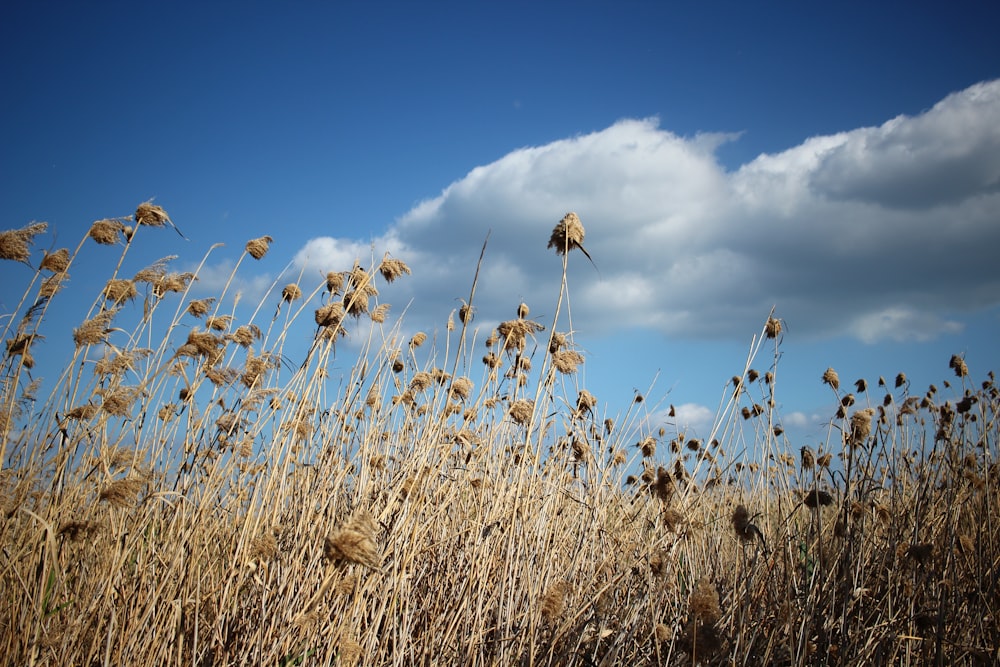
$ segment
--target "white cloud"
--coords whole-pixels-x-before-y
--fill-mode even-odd
[[[230,259],[223,259],[216,263],[207,263],[197,271],[198,279],[192,286],[192,292],[197,295],[219,295],[226,289],[227,297],[231,299],[238,297],[243,304],[258,304],[263,300],[268,292],[273,287],[274,277],[268,274],[259,274],[248,276],[243,272],[238,272],[234,275],[235,263]]]
[[[920,116],[914,118],[899,116],[876,128],[864,128],[844,135],[844,141],[826,154],[810,180],[817,190],[839,199],[844,198],[907,209],[925,208],[956,203],[979,194],[1000,191],[1000,126],[996,110],[1000,103],[1000,87],[994,83],[980,84],[948,97]]]
[[[932,339],[942,333],[956,333],[962,330],[963,326],[960,322],[944,320],[930,313],[916,311],[905,307],[889,307],[879,312],[874,312],[857,319],[853,327],[853,333],[864,342],[873,342],[884,339],[889,339],[897,342],[912,341],[922,342]]]
[[[786,427],[790,427],[800,429],[815,428],[822,423],[822,418],[817,414],[809,415],[799,411],[795,411],[782,415],[782,424]]]
[[[659,127],[657,119],[625,120],[601,131],[515,151],[475,170],[408,212],[373,242],[327,238],[311,240],[299,253],[298,262],[323,271],[349,269],[355,258],[377,258],[387,249],[410,264],[414,274],[393,288],[393,298],[416,304],[407,316],[423,327],[440,327],[459,299],[468,296],[483,240],[490,237],[475,304],[484,321],[507,318],[522,298],[538,313],[550,318],[561,279],[561,259],[545,246],[552,228],[568,210],[577,211],[586,229],[585,245],[597,265],[596,271],[579,252],[570,255],[572,326],[593,335],[623,327],[652,327],[670,337],[743,337],[758,328],[772,306],[800,336],[851,335],[863,340],[925,340],[960,329],[960,316],[1000,302],[1000,266],[993,255],[1000,244],[1000,80],[952,94],[922,115],[897,117],[876,128],[859,128],[834,135],[809,138],[790,150],[759,157],[734,171],[725,171],[714,151],[734,136],[705,134],[686,139]]]
[[[675,416],[673,421],[680,430],[691,430],[695,432],[707,434],[711,429],[715,416],[714,411],[702,405],[694,403],[687,403],[675,406]]]

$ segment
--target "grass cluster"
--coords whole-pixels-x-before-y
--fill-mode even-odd
[[[814,450],[787,442],[776,406],[781,321],[771,314],[751,344],[747,362],[726,386],[712,432],[702,439],[684,433],[639,394],[611,418],[579,379],[585,357],[571,332],[559,330],[570,309],[565,270],[573,250],[583,250],[584,227],[573,213],[558,223],[549,241],[564,276],[551,322],[537,322],[522,302],[481,341],[474,326],[477,271],[466,299],[432,339],[387,322],[389,306],[379,300],[379,288],[410,273],[403,261],[386,255],[371,268],[334,266],[321,284],[277,286],[245,319],[228,287],[213,298],[192,298],[197,273],[172,273],[166,260],[123,278],[129,250],[171,222],[164,210],[146,202],[132,216],[96,221],[77,248],[46,252],[33,268],[32,243],[48,230],[42,222],[0,234],[0,258],[28,265],[22,300],[3,326],[4,351],[0,368],[0,663],[11,665],[367,665],[658,664],[681,665],[993,664],[1000,656],[1000,528],[998,518],[997,393],[992,374],[977,384],[960,356],[951,359],[951,382],[912,393],[905,377],[844,385],[832,368],[821,377],[837,399],[826,442]],[[70,289],[67,278],[81,252],[117,253],[112,272],[85,319],[69,332],[45,327]],[[64,347],[73,352],[49,390],[31,376],[36,356]],[[235,269],[267,254],[271,238],[249,240]],[[313,338],[309,350],[291,359],[291,340],[305,332]],[[753,368],[762,355],[769,370]]]

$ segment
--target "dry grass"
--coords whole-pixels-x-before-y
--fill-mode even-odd
[[[376,281],[403,279],[410,269],[388,255],[367,272],[357,264],[330,272],[319,285],[289,284],[253,312],[276,311],[269,323],[218,311],[227,294],[196,300],[187,293],[194,274],[168,274],[160,264],[125,281],[115,269],[76,328],[64,373],[43,398],[29,371],[33,340],[68,340],[67,332],[46,331],[47,315],[69,292],[47,293],[40,271],[69,272],[79,252],[119,252],[118,268],[131,246],[157,230],[127,228],[121,217],[97,222],[76,250],[43,255],[32,275],[29,244],[38,227],[6,233],[8,259],[26,263],[27,290],[6,328],[0,391],[0,627],[0,663],[9,665],[650,664],[686,665],[995,664],[1000,646],[1000,527],[997,523],[997,390],[991,373],[977,385],[961,356],[949,361],[955,384],[913,395],[902,373],[894,389],[857,380],[847,394],[833,368],[818,376],[838,398],[827,441],[815,451],[784,439],[776,397],[781,321],[769,314],[744,367],[725,387],[714,428],[706,438],[680,432],[639,394],[624,413],[607,417],[575,371],[586,361],[570,334],[555,331],[566,299],[567,250],[582,249],[583,225],[575,214],[559,222],[550,241],[563,264],[563,282],[551,325],[528,320],[529,306],[512,302],[519,316],[489,333],[482,365],[472,343],[476,277],[458,320],[433,339],[387,324]],[[282,364],[290,331],[315,334],[305,357]],[[138,226],[172,225],[164,210],[144,203],[133,217]],[[273,240],[265,236],[246,243],[244,257],[263,258]],[[772,365],[763,375],[750,366],[763,351]],[[354,347],[335,346],[344,335],[358,337]],[[163,341],[154,350],[136,342]]]

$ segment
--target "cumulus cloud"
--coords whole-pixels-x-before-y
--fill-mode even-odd
[[[772,307],[801,336],[851,335],[863,341],[924,340],[961,329],[961,316],[999,303],[1000,267],[993,256],[1000,243],[1000,81],[992,81],[952,94],[922,114],[893,118],[881,126],[804,139],[800,145],[779,153],[765,154],[731,172],[720,164],[714,151],[737,136],[716,134],[681,137],[659,126],[657,119],[623,120],[603,130],[539,146],[522,148],[474,170],[406,213],[372,242],[327,238],[311,239],[297,256],[298,264],[324,270],[349,268],[355,258],[378,257],[386,250],[408,262],[414,272],[397,286],[394,298],[415,303],[406,318],[416,318],[419,326],[438,326],[469,292],[483,241],[490,238],[476,293],[477,312],[488,321],[509,318],[522,298],[538,313],[549,315],[558,293],[562,261],[545,246],[553,226],[570,210],[578,213],[586,229],[585,246],[595,260],[596,270],[578,252],[569,255],[572,328],[596,335],[627,327],[650,327],[669,337],[743,338],[757,328]]]
[[[959,94],[951,95],[920,116],[914,118],[899,116],[876,128],[864,128],[844,135],[843,142],[831,148],[812,175],[811,182],[818,192],[839,199],[852,199],[893,208],[920,209],[953,204],[982,193],[996,192],[1000,187],[1000,129],[996,110],[1000,102],[1000,88],[995,83],[976,85]]]
[[[708,433],[711,429],[716,413],[705,406],[694,403],[685,403],[675,407],[675,416],[673,421],[680,430],[690,430],[701,433]]]
[[[799,429],[803,429],[817,426],[823,422],[822,418],[816,414],[808,415],[799,411],[794,411],[783,416],[782,422],[784,426],[791,427]]]

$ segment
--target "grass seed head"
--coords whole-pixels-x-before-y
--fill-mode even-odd
[[[123,387],[121,386],[114,389],[101,391],[102,401],[101,408],[109,415],[117,417],[127,417],[130,415],[133,403],[138,399],[141,393],[141,389],[137,387]]]
[[[714,585],[708,577],[701,577],[689,598],[689,606],[691,614],[705,624],[714,624],[722,617],[718,591]]]
[[[384,323],[390,308],[390,304],[386,303],[381,303],[368,314],[372,322],[377,323]]]
[[[346,310],[348,314],[357,318],[365,313],[369,312],[369,297],[364,290],[353,290],[346,293],[344,297],[344,302]]]
[[[874,408],[867,408],[856,411],[851,418],[851,426],[849,436],[849,444],[854,447],[862,445],[866,442],[871,433],[872,419],[875,413]]]
[[[109,333],[110,322],[118,311],[116,310],[104,310],[92,319],[86,321],[73,331],[73,338],[77,348],[86,345],[94,345],[103,342]]]
[[[800,450],[801,470],[811,470],[815,467],[816,461],[814,452],[809,446],[802,446]]]
[[[519,352],[523,352],[527,343],[527,336],[544,330],[545,327],[533,321],[524,319],[516,319],[502,322],[497,326],[497,331],[504,339],[504,349]]]
[[[115,507],[127,507],[135,502],[136,497],[145,484],[145,480],[138,478],[133,477],[114,481],[107,485],[99,494],[99,500],[106,502]]]
[[[201,318],[207,314],[215,300],[213,297],[203,299],[193,300],[188,304],[187,311],[188,313],[197,318]]]
[[[592,393],[585,389],[581,389],[578,393],[576,405],[576,409],[579,414],[591,412],[598,402],[598,400]]]
[[[148,201],[139,205],[134,215],[134,219],[138,225],[157,226],[155,227],[163,226],[167,223],[172,223],[167,213],[162,207],[152,204],[152,201]]]
[[[822,506],[830,506],[833,502],[833,498],[829,492],[823,490],[813,489],[807,493],[803,499],[803,503],[810,508],[816,508]]]
[[[553,364],[557,371],[563,374],[571,374],[576,372],[579,365],[584,363],[584,357],[578,352],[574,350],[559,350],[553,354]]]
[[[950,360],[949,366],[954,372],[957,377],[964,377],[968,375],[968,367],[964,359],[958,355],[953,355]]]
[[[339,293],[343,287],[344,277],[342,273],[336,272],[328,272],[326,275],[326,286],[329,293],[332,294]]]
[[[87,403],[73,408],[66,413],[67,418],[79,421],[92,419],[97,413],[100,406],[91,403]]]
[[[433,383],[433,377],[429,372],[421,371],[414,375],[409,385],[409,389],[417,393],[422,392],[429,388]]]
[[[366,510],[360,510],[354,514],[344,526],[335,531],[324,540],[324,556],[329,560],[335,563],[356,563],[378,570],[380,563],[380,558],[378,548],[375,541],[377,525],[372,516]]]
[[[88,538],[100,528],[98,523],[90,521],[79,521],[71,520],[62,524],[57,532],[60,537],[65,536],[71,541],[79,541]]]
[[[463,300],[462,304],[458,312],[460,321],[464,324],[468,324],[473,321],[475,309],[469,304],[468,304]]]
[[[743,504],[739,504],[734,510],[731,519],[731,523],[736,534],[739,539],[744,542],[749,542],[759,535],[759,529],[751,522],[748,510]]]
[[[323,327],[335,327],[340,324],[345,315],[343,304],[339,301],[332,301],[317,309],[314,314],[314,318],[317,325]]]
[[[22,262],[28,262],[30,258],[30,245],[35,236],[46,231],[48,224],[44,222],[33,222],[19,229],[0,232],[0,259],[4,259]]]
[[[262,336],[262,331],[255,325],[251,324],[249,325],[242,325],[238,327],[230,334],[229,339],[241,347],[245,348],[249,348],[255,340],[259,340]]]
[[[550,340],[549,353],[554,354],[567,345],[567,339],[565,335],[559,332],[553,332],[552,336]]]
[[[517,399],[510,407],[509,413],[512,419],[519,425],[527,425],[531,419],[534,409],[534,401],[529,399]]]
[[[289,303],[298,299],[302,296],[302,292],[298,285],[294,283],[289,283],[282,289],[282,300]]]
[[[411,272],[410,268],[401,260],[386,256],[379,265],[379,271],[383,277],[388,283],[392,283],[398,278],[404,275],[409,275]]]
[[[348,275],[348,286],[350,290],[357,291],[367,296],[377,296],[378,292],[369,273],[356,262],[354,267]]]
[[[246,243],[245,250],[253,259],[258,260],[262,259],[268,251],[271,243],[273,242],[273,238],[267,235],[250,240]]]
[[[648,436],[636,444],[641,451],[644,458],[650,458],[654,456],[656,451],[656,441],[652,436]]]
[[[45,252],[39,268],[50,271],[54,273],[58,273],[65,272],[69,266],[69,251],[65,247],[52,253]]]
[[[165,275],[154,283],[153,292],[155,296],[161,297],[170,292],[180,293],[186,289],[192,280],[197,279],[194,273],[187,272],[185,273],[174,273]]]
[[[823,383],[828,384],[835,391],[839,390],[840,383],[838,373],[832,368],[828,368],[823,374],[822,379]]]
[[[60,291],[69,277],[68,272],[59,272],[47,277],[42,283],[39,289],[39,294],[41,297],[50,298]]]
[[[571,584],[565,581],[561,581],[554,584],[548,588],[542,598],[540,608],[540,613],[545,619],[550,621],[559,617],[565,609],[566,605],[566,598],[572,590]]]
[[[125,226],[120,220],[112,219],[103,219],[94,222],[87,235],[100,245],[114,245],[118,243],[120,239],[120,235],[124,232]]]
[[[663,466],[657,466],[655,481],[651,484],[650,489],[654,496],[665,503],[669,503],[675,491],[675,482],[668,469]]]
[[[565,215],[552,231],[547,248],[554,248],[559,255],[575,248],[582,248],[582,244],[585,236],[585,230],[579,218],[576,213],[570,212]]]
[[[453,381],[450,392],[455,397],[463,401],[467,400],[471,393],[474,386],[473,382],[468,377],[458,377]]]
[[[782,333],[783,325],[782,320],[773,317],[769,317],[765,326],[765,334],[768,339],[775,339]]]

